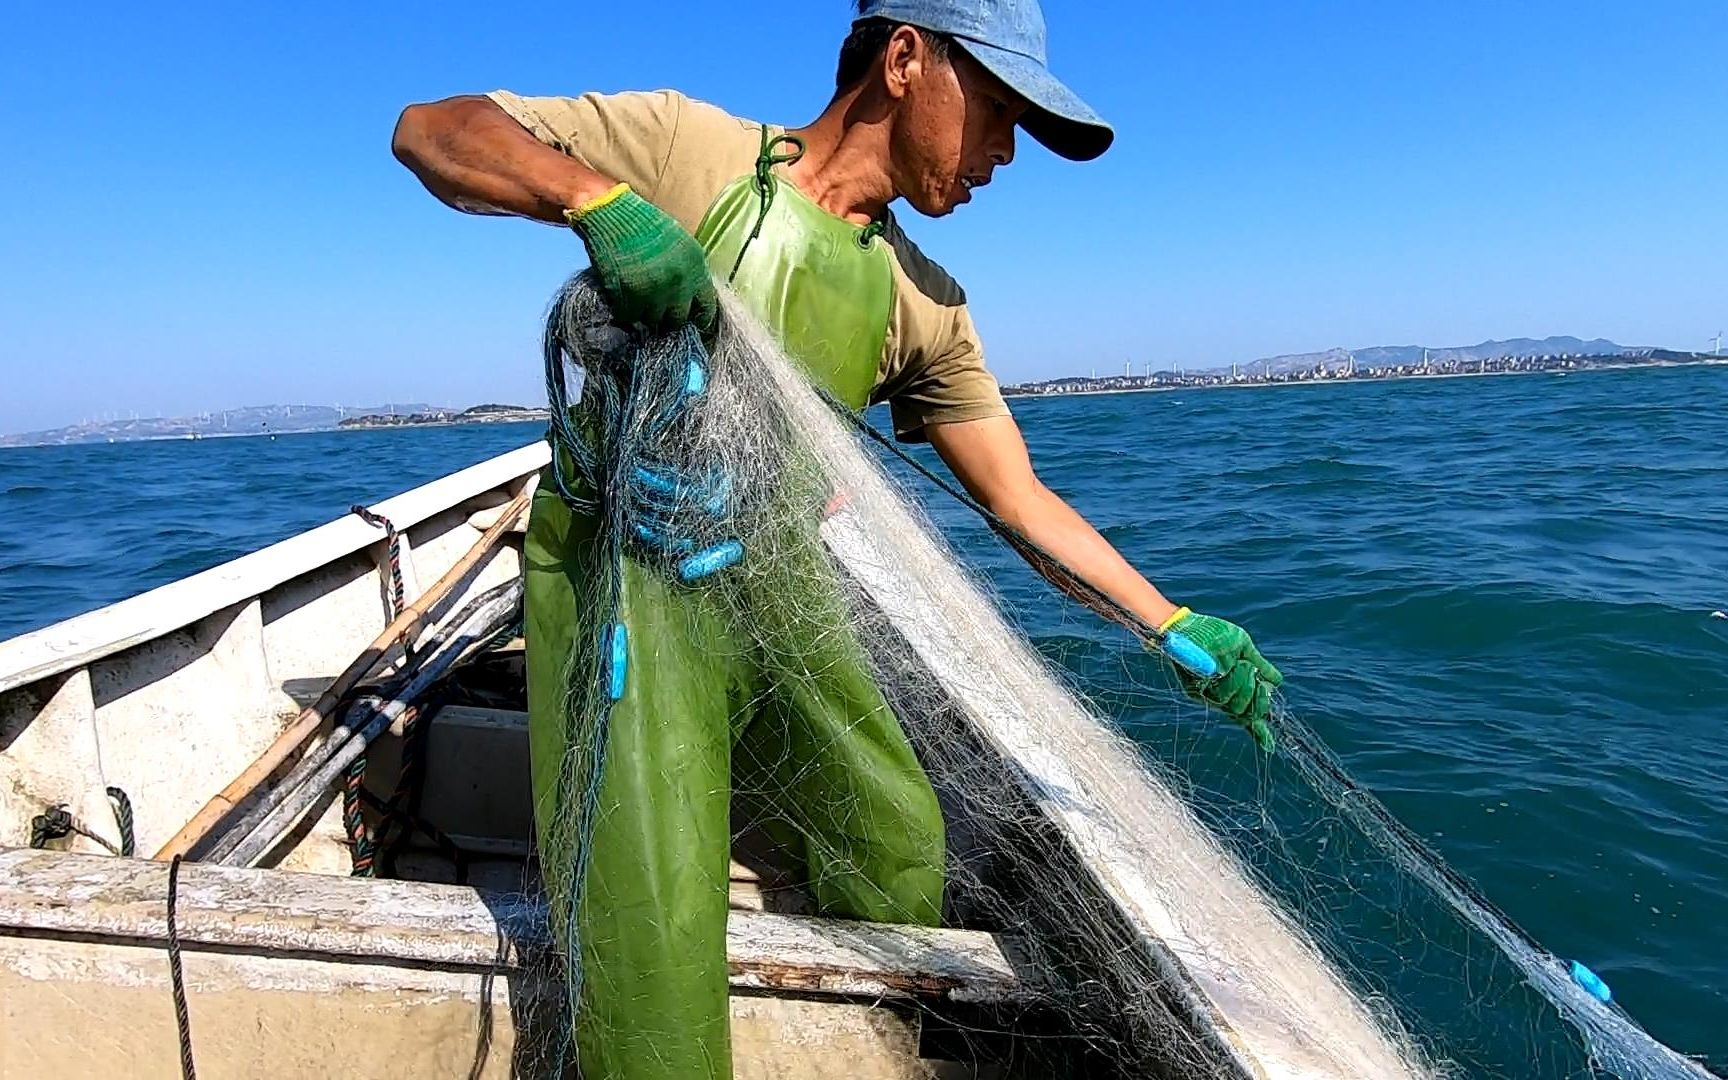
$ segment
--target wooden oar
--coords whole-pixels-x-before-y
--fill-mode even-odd
[[[500,543],[529,504],[532,487],[513,498],[465,556],[409,606],[380,634],[294,722],[244,771],[211,800],[153,856],[156,861],[168,861],[193,849],[239,804],[249,796],[318,730],[347,692],[373,671],[397,644],[412,641],[419,633],[424,616]]]

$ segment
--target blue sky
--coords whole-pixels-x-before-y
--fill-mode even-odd
[[[1064,164],[1027,142],[1014,166],[953,219],[907,221],[910,232],[967,286],[992,366],[1004,381],[1142,363],[1195,366],[1340,345],[1468,343],[1490,337],[1560,333],[1696,349],[1728,321],[1728,5],[1719,0],[1373,3],[1047,1],[1054,67],[1119,127],[1117,148],[1096,164]],[[825,103],[846,0],[768,0],[731,6],[663,1],[655,4],[375,5],[18,5],[0,45],[0,124],[7,174],[0,206],[0,432],[53,426],[105,411],[173,414],[268,402],[537,400],[537,323],[551,289],[583,259],[573,235],[523,222],[468,218],[439,207],[388,154],[389,131],[403,103],[502,86],[533,94],[673,86],[753,118],[801,124]]]

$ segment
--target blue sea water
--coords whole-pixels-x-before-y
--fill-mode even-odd
[[[1287,676],[1286,701],[1336,750],[1355,777],[1549,949],[1588,962],[1636,1019],[1669,1045],[1728,1063],[1728,621],[1711,615],[1728,607],[1728,366],[1540,376],[1343,384],[1021,400],[1014,405],[1041,474],[1173,598],[1244,623]],[[0,638],[23,632],[202,569],[537,437],[534,427],[507,425],[0,451]],[[986,572],[1028,633],[1108,696],[1112,668],[1086,669],[1089,647],[1108,633],[1060,602],[962,513],[934,502],[933,511],[967,559]],[[1122,671],[1124,696],[1138,677]],[[1387,947],[1422,948],[1420,937]]]

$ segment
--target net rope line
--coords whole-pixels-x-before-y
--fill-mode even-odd
[[[1701,1068],[1653,1041],[1622,1008],[1594,1000],[1570,967],[1547,950],[1355,780],[1313,730],[1300,722],[1278,698],[1278,732],[1289,740],[1285,752],[1298,761],[1313,783],[1327,792],[1329,802],[1385,836],[1390,853],[1452,907],[1466,917],[1520,963],[1528,980],[1575,1026],[1591,1038],[1592,1050],[1601,1054],[1605,1065],[1622,1070],[1620,1075],[1706,1075]],[[1055,559],[961,489],[903,449],[861,415],[813,384],[809,389],[845,423],[880,446],[988,524],[1014,547],[1036,553],[1061,571],[1064,585],[1072,583],[1087,607],[1145,639],[1144,622]],[[1653,1056],[1654,1062],[1624,1059],[1616,1044],[1628,1044]]]
[[[1654,1063],[1622,1062],[1623,1076],[1705,1076],[1705,1070],[1658,1044],[1620,1006],[1607,1006],[1592,998],[1573,968],[1551,953],[1358,782],[1309,726],[1298,721],[1278,694],[1275,726],[1287,753],[1301,762],[1316,783],[1329,787],[1333,804],[1385,834],[1402,864],[1515,958],[1521,950],[1529,955],[1520,961],[1529,980],[1567,1019],[1587,1035],[1596,1032],[1591,1049],[1603,1048],[1604,1064],[1615,1068],[1615,1042],[1642,1044],[1658,1058]],[[1152,637],[1145,622],[1051,555],[956,485],[905,450],[861,415],[812,383],[810,389],[843,421],[884,449],[985,522],[1015,548],[1034,553],[1044,568],[1054,567],[1060,574],[1065,592],[1072,587],[1086,607],[1144,639]],[[1651,1064],[1667,1072],[1646,1072]]]
[[[870,614],[868,592],[843,582],[850,613],[837,623],[832,612],[787,617],[789,629],[890,642],[911,626],[967,637],[969,667],[937,687],[926,673],[889,696],[897,711],[940,713],[952,692],[1020,717],[1025,743],[1052,734],[1049,745],[1027,748],[1105,812],[1100,837],[1163,863],[1125,870],[1176,921],[1160,929],[1189,950],[1184,959],[1243,961],[1230,975],[1261,989],[1266,1002],[1286,991],[1290,1018],[1305,1016],[1304,979],[1350,987],[1353,1005],[1400,1061],[1384,1074],[1504,1075],[1505,1060],[1544,1061],[1547,1076],[1703,1077],[1698,1067],[1657,1043],[1621,1010],[1587,997],[1565,968],[1351,777],[1314,734],[1279,702],[1277,785],[1241,797],[1207,774],[1199,737],[1177,746],[1181,761],[1154,761],[1116,732],[1038,731],[1039,713],[1084,712],[1025,640],[1000,620],[993,603],[865,449],[866,441],[883,447],[1014,542],[1014,530],[832,397],[816,393],[726,293],[720,328],[709,357],[711,390],[686,424],[640,426],[631,433],[684,466],[721,463],[748,494],[761,484],[844,493],[860,520],[884,533],[877,548],[884,574],[913,577],[934,609],[897,622]],[[1087,1036],[1126,1063],[1157,1037],[1170,1053],[1198,1062],[1216,1055],[1172,1027],[1157,962],[1120,937],[1091,894],[1047,865],[1063,856],[1058,846],[1012,851],[1039,822],[1001,796],[1000,781],[963,737],[940,732],[916,748],[964,811],[956,819],[982,834],[977,848],[1027,879],[1027,898],[957,854],[951,888],[974,922],[1005,924],[1050,916],[1056,923],[1043,961],[1060,968],[1063,948],[1095,951],[1093,978],[1062,991],[1071,1011],[1127,1016],[1128,1034],[1101,1020]],[[584,434],[562,385],[565,361],[583,372],[582,398],[622,403],[616,380],[596,377],[595,363],[609,346],[583,342],[584,335],[606,335],[604,310],[578,278],[555,303],[546,338],[556,488],[568,491],[567,464],[583,467]],[[741,511],[723,524],[752,550],[712,588],[729,597],[776,576],[775,531]],[[1442,1017],[1413,1005],[1428,968],[1454,966],[1461,1001]],[[1235,921],[1284,928],[1292,941],[1263,958],[1238,955],[1227,940]],[[661,342],[643,394],[676,395],[687,338]],[[1075,600],[1144,640],[1144,624],[1069,570]],[[605,684],[598,648],[572,656],[572,715]],[[573,751],[567,792],[596,790],[597,743]],[[1361,848],[1377,865],[1365,872],[1339,854],[1337,868],[1314,855],[1315,837]],[[1192,850],[1160,853],[1147,842],[1179,818],[1193,821]],[[1134,684],[1128,692],[1168,709],[1183,699]],[[1510,1029],[1526,1031],[1521,1049],[1488,1046]],[[619,516],[607,559],[622,559],[625,517]],[[1302,974],[1309,955],[1325,957],[1337,972]],[[1325,1043],[1327,1019],[1308,1016],[1310,1043]],[[771,630],[756,631],[755,648],[786,648]],[[1522,1022],[1487,1015],[1505,1005],[1524,1009]],[[1287,823],[1288,802],[1321,809]],[[578,849],[591,820],[568,823]],[[1243,887],[1206,884],[1220,874]],[[1543,1018],[1558,1015],[1572,1026],[1558,1029]],[[799,528],[822,528],[813,511]],[[579,944],[568,925],[564,950]],[[608,475],[628,481],[613,460]],[[616,594],[598,611],[616,612]],[[1582,1047],[1563,1045],[1568,1029]],[[571,462],[558,452],[567,435]],[[1047,793],[1060,813],[1061,792]]]
[[[1279,734],[1290,739],[1297,754],[1313,762],[1320,774],[1342,795],[1356,800],[1366,818],[1393,835],[1436,875],[1436,885],[1456,894],[1461,900],[1480,907],[1500,923],[1504,932],[1523,946],[1538,951],[1543,947],[1499,908],[1476,886],[1446,863],[1436,851],[1380,802],[1369,795],[1307,725],[1295,723],[1293,714],[1284,706],[1279,693]],[[814,383],[810,389],[842,419],[910,467],[964,507],[980,517],[1009,544],[1037,558],[1041,569],[1050,569],[1062,578],[1063,586],[1082,594],[1085,607],[1143,639],[1156,639],[1157,629],[1096,587],[962,489],[905,450],[856,411],[849,408]]]
[[[1623,1076],[1708,1076],[1708,1071],[1653,1040],[1622,1007],[1595,1000],[1584,982],[1595,977],[1556,957],[1350,775],[1342,763],[1312,729],[1287,708],[1280,693],[1275,693],[1275,727],[1286,753],[1302,763],[1317,785],[1330,788],[1332,804],[1386,835],[1401,863],[1448,903],[1484,931],[1520,963],[1531,982],[1574,1025],[1590,1038],[1592,1050],[1603,1054],[1603,1064]],[[1013,547],[1036,557],[1040,570],[1055,569],[1063,591],[1072,591],[1083,605],[1144,640],[1156,640],[1157,630],[1042,548],[965,491],[897,444],[893,439],[820,387],[812,383],[809,388],[835,415],[980,518]],[[1654,1062],[1621,1061],[1613,1046],[1624,1041],[1654,1054]]]
[[[1208,840],[1200,823],[1167,787],[1143,770],[1135,749],[1103,725],[1057,680],[1025,640],[1003,621],[989,595],[961,568],[940,536],[893,495],[891,480],[865,465],[863,447],[846,437],[831,408],[808,391],[783,363],[772,364],[787,401],[808,400],[796,417],[801,430],[815,427],[809,409],[828,409],[832,430],[821,430],[812,441],[833,449],[829,467],[847,479],[863,515],[850,530],[832,532],[831,546],[844,553],[843,566],[869,582],[867,588],[906,635],[920,638],[918,651],[1005,759],[1026,770],[1049,819],[1063,829],[1081,864],[1071,872],[1094,878],[1113,906],[1133,919],[1149,939],[1134,957],[1124,953],[1088,964],[1105,969],[1086,976],[1109,981],[1135,1016],[1128,1041],[1144,1045],[1175,1036],[1195,1040],[1188,1053],[1216,1075],[1371,1075],[1385,1078],[1426,1074],[1398,1027],[1365,1007],[1301,934],[1283,923],[1230,856]],[[1098,913],[1081,916],[1075,926],[1084,949],[1099,950],[1107,938]],[[1016,864],[1040,889],[1051,886],[1036,852]],[[1157,1010],[1172,1007],[1200,1030],[1173,1034]],[[1099,905],[1086,889],[1064,882],[1060,904]],[[971,801],[974,816],[1001,816],[987,797]]]

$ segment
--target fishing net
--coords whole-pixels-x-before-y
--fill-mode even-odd
[[[820,690],[836,654],[866,663],[936,789],[948,833],[944,923],[1000,933],[1036,986],[1037,1004],[1023,1017],[995,1017],[1001,1027],[1051,1017],[1065,1066],[1021,1064],[1027,1075],[1397,1077],[1401,1076],[1696,1077],[1705,1070],[1653,1040],[1583,972],[1540,948],[1356,783],[1302,721],[1278,705],[1278,753],[1262,757],[1244,734],[1180,693],[1168,668],[1134,639],[1073,606],[1062,631],[1030,642],[984,580],[953,553],[919,501],[931,492],[909,460],[882,455],[882,439],[808,382],[730,296],[711,346],[688,330],[642,341],[615,330],[597,293],[579,277],[555,299],[545,338],[558,446],[555,485],[599,525],[568,674],[569,742],[541,852],[543,872],[567,911],[554,913],[572,1009],[578,1009],[583,975],[575,909],[590,860],[611,710],[636,673],[619,670],[619,584],[627,561],[651,567],[722,614],[730,643],[783,694],[788,684]],[[777,762],[750,761],[771,739],[734,747],[733,778],[749,826],[780,833],[798,817],[748,777],[774,776]],[[997,1045],[985,1020],[947,1017],[986,1046]],[[582,374],[581,403],[573,408],[563,388],[570,372]],[[965,529],[950,503],[930,510]]]

